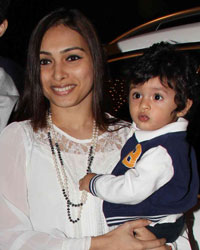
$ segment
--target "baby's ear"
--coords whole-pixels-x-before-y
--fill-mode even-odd
[[[187,114],[191,107],[193,103],[194,102],[190,99],[187,99],[186,107],[181,111],[177,113],[177,117],[183,117]]]
[[[3,35],[5,32],[8,26],[8,22],[6,18],[0,25],[0,37],[3,36]]]

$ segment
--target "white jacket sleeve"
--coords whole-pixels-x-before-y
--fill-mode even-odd
[[[26,178],[26,166],[28,159],[27,151],[31,149],[31,143],[27,143],[28,140],[24,140],[26,136],[22,127],[17,123],[13,123],[4,129],[0,137],[0,212],[0,249],[5,250],[69,250],[73,249],[82,250],[88,250],[90,246],[90,237],[86,237],[81,239],[67,239],[65,234],[59,231],[48,233],[35,231],[31,222],[29,215],[29,206],[28,202]]]
[[[159,146],[149,150],[145,152],[141,159],[136,163],[135,168],[129,170],[123,175],[118,176],[110,175],[98,175],[91,180],[90,185],[90,190],[92,194],[97,196],[102,199],[113,203],[136,204],[142,201],[148,197],[157,190],[165,184],[173,177],[174,171],[171,158],[165,148]]]
[[[0,133],[7,124],[13,109],[18,99],[19,95],[19,94],[15,85],[13,81],[9,75],[5,72],[3,68],[0,68]]]

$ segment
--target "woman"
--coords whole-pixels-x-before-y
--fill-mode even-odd
[[[67,14],[64,10],[58,10],[42,19],[32,34],[28,51],[28,57],[26,83],[25,91],[19,106],[18,122],[10,124],[3,132],[0,139],[1,172],[0,177],[0,211],[1,215],[0,228],[0,249],[25,250],[36,250],[101,249],[108,250],[123,249],[154,249],[158,246],[165,250],[164,240],[152,239],[152,235],[143,227],[149,223],[142,220],[128,223],[109,233],[102,212],[101,201],[83,192],[79,192],[78,180],[91,170],[100,173],[109,173],[119,158],[119,152],[129,133],[129,128],[124,124],[120,124],[103,112],[102,103],[103,61],[98,40],[91,25],[86,18],[76,11],[71,11]],[[132,233],[135,229],[137,237]],[[143,241],[141,238],[150,240]]]

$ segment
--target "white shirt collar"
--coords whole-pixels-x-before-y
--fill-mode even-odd
[[[188,122],[186,119],[182,118],[177,118],[179,119],[175,122],[168,124],[165,126],[159,129],[151,131],[146,131],[138,129],[135,123],[133,122],[131,127],[132,127],[131,131],[135,131],[135,135],[138,142],[143,142],[141,141],[149,140],[156,137],[167,133],[174,132],[186,131],[187,130]]]

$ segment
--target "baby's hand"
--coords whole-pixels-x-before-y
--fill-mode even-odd
[[[80,178],[79,184],[79,188],[81,191],[84,190],[88,192],[90,192],[89,187],[90,180],[95,176],[97,175],[93,173],[90,173],[86,175],[81,179]]]

